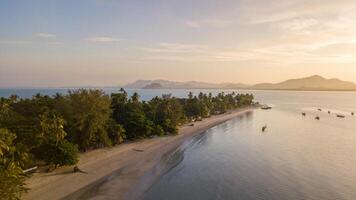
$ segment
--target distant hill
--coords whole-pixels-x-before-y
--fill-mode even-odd
[[[352,82],[344,81],[337,79],[327,79],[318,75],[296,79],[291,79],[278,83],[262,83],[254,85],[249,85],[238,83],[212,83],[192,81],[186,82],[182,82],[162,80],[139,80],[132,83],[126,85],[125,88],[138,89],[242,89],[265,90],[295,90],[318,91],[324,91],[328,90],[337,91],[356,91],[356,84]]]
[[[139,80],[132,83],[128,84],[124,86],[125,88],[140,89],[158,89],[155,87],[159,87],[163,89],[242,89],[247,88],[250,86],[248,85],[237,83],[210,83],[193,81],[185,82],[181,82],[162,80]],[[156,88],[151,88],[154,87]]]
[[[271,83],[266,83],[256,84],[249,89],[277,90],[311,90],[315,91],[336,90],[346,90],[344,91],[351,90],[356,90],[356,84],[351,82],[344,81],[337,79],[327,79],[318,75],[314,75],[309,77],[297,79],[292,79],[288,80],[278,83],[273,84]]]
[[[149,84],[143,87],[142,89],[163,89],[163,86],[161,84],[157,83],[153,83]]]

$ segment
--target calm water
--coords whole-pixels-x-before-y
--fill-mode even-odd
[[[238,91],[236,90],[219,90],[197,89],[190,90],[182,89],[177,89],[173,90],[167,89],[159,89],[161,90],[153,89],[125,89],[130,97],[134,92],[138,92],[142,100],[149,100],[156,96],[160,96],[163,94],[171,94],[177,97],[187,97],[188,93],[191,91],[196,94],[200,92],[206,93],[210,92],[214,95],[222,91],[227,92]],[[43,95],[47,95],[52,96],[58,93],[63,94],[67,94],[69,89],[67,88],[55,88],[47,89],[43,88],[25,89],[0,89],[0,97],[8,97],[14,94],[22,98],[30,98],[35,95],[39,93]],[[118,92],[120,88],[108,87],[102,88],[97,88],[95,89],[102,89],[105,93],[109,94],[113,93]],[[77,89],[76,87],[72,89]]]
[[[144,195],[144,199],[148,200],[165,199],[192,199],[220,199],[224,200],[233,199],[311,199],[356,199],[356,116],[352,117],[350,112],[356,110],[356,93],[318,92],[279,92],[255,91],[258,100],[272,104],[274,108],[268,111],[258,110],[254,111],[215,127],[187,142],[170,155],[169,159],[161,162],[166,170]],[[344,119],[336,118],[335,113],[342,113],[348,116]],[[266,124],[269,128],[265,133],[261,133],[261,127]],[[320,121],[313,119],[317,115],[321,117]],[[301,112],[306,112],[308,116],[302,117]],[[323,108],[324,112],[319,112],[316,108]],[[332,110],[333,114],[329,115],[326,110]]]
[[[185,143],[159,164],[166,170],[145,193],[143,199],[151,200],[164,199],[182,199],[186,200],[207,199],[219,199],[223,200],[236,199],[325,199],[356,199],[356,116],[350,116],[352,111],[356,112],[356,93],[348,92],[304,92],[272,91],[245,91],[253,93],[258,101],[272,105],[273,109],[268,111],[256,110],[222,124],[213,128]],[[188,90],[129,90],[129,93],[138,91],[144,101],[162,93],[171,93],[176,96],[187,96]],[[30,97],[35,91],[16,91],[21,97]],[[344,119],[336,118],[336,113],[347,115]],[[264,125],[268,126],[267,132],[262,133],[260,128]],[[59,91],[47,90],[42,92],[50,95]],[[107,93],[118,90],[115,88],[105,88]],[[8,96],[9,90],[6,94],[0,89],[0,96]],[[320,122],[313,118],[317,115],[321,118]],[[302,117],[301,112],[306,112],[308,116]],[[327,114],[328,109],[333,113]],[[201,90],[192,90],[196,93]],[[213,94],[219,91],[214,89]],[[316,110],[322,108],[322,112]],[[202,90],[206,92],[210,90]]]

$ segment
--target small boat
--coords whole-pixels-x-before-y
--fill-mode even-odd
[[[354,114],[354,112],[351,112],[352,117]]]
[[[340,118],[345,118],[345,116],[340,114],[335,115]]]
[[[319,108],[318,111],[322,111],[323,110]]]
[[[303,111],[302,116],[306,116],[306,113],[304,112]]]
[[[272,107],[267,105],[263,105],[261,108],[261,109],[266,110],[272,109]]]
[[[320,120],[320,117],[318,116],[315,117],[316,120]]]
[[[332,112],[328,111],[328,115],[329,114]]]
[[[267,130],[267,125],[266,125],[262,127],[262,132],[265,132],[266,128]]]

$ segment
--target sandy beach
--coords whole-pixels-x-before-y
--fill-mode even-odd
[[[146,177],[149,171],[153,176],[157,173],[154,169],[165,154],[176,148],[188,139],[208,129],[244,113],[252,111],[253,108],[242,108],[220,115],[216,115],[202,121],[195,122],[194,126],[186,125],[180,127],[178,135],[143,140],[126,144],[122,144],[112,148],[99,149],[84,153],[80,157],[78,167],[86,173],[72,173],[72,167],[61,168],[49,173],[35,173],[27,182],[27,186],[31,190],[24,195],[24,199],[48,200],[49,199],[137,199],[146,186],[138,184]]]

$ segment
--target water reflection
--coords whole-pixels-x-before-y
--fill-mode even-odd
[[[180,150],[170,155],[173,165],[168,164],[168,169],[145,194],[144,199],[265,199],[353,199],[356,195],[356,172],[354,168],[356,164],[356,158],[353,147],[356,142],[356,136],[354,132],[356,125],[352,120],[340,120],[327,115],[321,115],[321,121],[315,121],[312,116],[303,117],[301,113],[304,103],[298,108],[293,107],[289,109],[284,105],[276,104],[275,109],[268,111],[257,110],[246,114],[213,128],[185,143]],[[267,131],[262,134],[261,127],[265,124],[269,125]],[[313,115],[312,111],[309,115]]]

